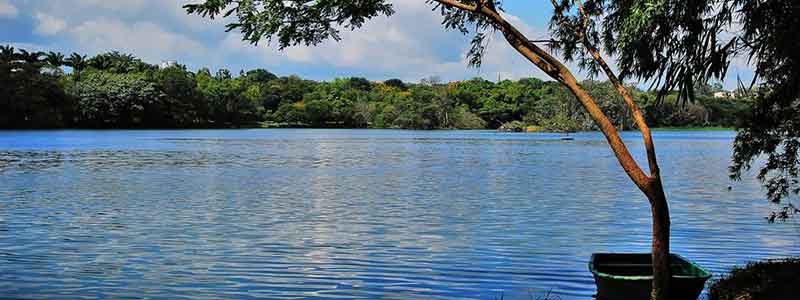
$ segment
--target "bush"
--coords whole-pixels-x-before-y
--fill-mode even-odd
[[[558,114],[550,118],[543,120],[541,125],[548,131],[559,132],[575,132],[582,128],[575,119],[570,117],[563,114]]]
[[[273,120],[277,122],[292,124],[299,124],[305,122],[305,106],[300,103],[287,103],[280,106],[277,111],[273,113]]]
[[[454,114],[452,127],[459,129],[484,129],[487,125],[485,121],[476,114],[470,112],[466,106],[457,108]]]
[[[508,132],[523,132],[527,126],[528,125],[520,121],[516,121],[507,122],[502,124],[498,129],[499,131]]]
[[[800,257],[780,260],[773,260],[751,263],[744,267],[735,267],[729,275],[712,283],[709,288],[709,300],[748,300],[771,299],[795,299],[800,293]]]

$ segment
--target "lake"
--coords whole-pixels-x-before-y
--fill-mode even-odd
[[[473,299],[529,299],[529,293],[538,298],[549,291],[562,299],[590,299],[596,288],[586,265],[592,252],[648,252],[650,244],[649,204],[624,174],[600,133],[576,133],[573,141],[562,141],[559,134],[507,134],[490,131],[431,131],[278,129],[274,130],[99,131],[0,131],[0,298],[9,299]],[[732,184],[727,174],[734,132],[691,132],[669,131],[654,133],[672,216],[672,249],[717,274],[750,260],[800,255],[800,223],[768,224],[764,218],[772,208],[753,176]],[[644,158],[639,134],[628,131],[623,136],[641,162]]]

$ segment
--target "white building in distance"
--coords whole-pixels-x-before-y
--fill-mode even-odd
[[[177,66],[177,61],[173,60],[165,60],[160,63],[159,66],[160,69],[163,69],[171,67]]]
[[[713,97],[716,98],[737,98],[737,96],[735,92],[732,92],[721,91],[713,93]]]

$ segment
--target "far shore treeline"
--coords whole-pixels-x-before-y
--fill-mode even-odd
[[[111,52],[89,57],[77,54],[69,56],[53,52],[35,52],[4,46],[0,50],[0,128],[199,128],[288,127],[389,128],[418,129],[476,129],[506,127],[525,127],[551,131],[593,130],[595,125],[571,94],[558,83],[531,78],[493,82],[479,78],[446,83],[433,77],[410,83],[395,79],[372,81],[360,77],[340,78],[330,81],[313,81],[294,76],[278,76],[264,69],[242,71],[238,75],[224,69],[213,72],[205,68],[193,72],[179,64],[155,65],[146,63],[132,55]],[[674,94],[658,101],[655,94],[630,87],[651,125],[663,127],[734,126],[738,115],[748,107],[748,100],[731,96],[713,97],[723,89],[719,85],[696,87],[696,102],[678,103]],[[630,130],[633,124],[626,107],[610,83],[586,80],[583,84],[617,127]]]

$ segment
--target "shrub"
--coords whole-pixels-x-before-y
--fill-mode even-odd
[[[789,258],[791,259],[773,260],[751,263],[744,267],[736,267],[725,277],[715,281],[709,286],[709,300],[748,300],[771,299],[795,299],[800,293],[800,258]]]

